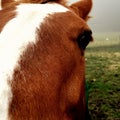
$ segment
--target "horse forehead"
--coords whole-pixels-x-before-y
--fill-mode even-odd
[[[41,30],[41,28],[40,27],[42,23],[45,23],[45,18],[55,14],[56,16],[56,13],[64,13],[70,11],[69,9],[59,4],[55,3],[48,3],[46,4],[21,4],[17,6],[15,11],[16,15],[14,18],[13,18],[8,22],[6,24],[2,30],[0,34],[0,43],[1,49],[0,54],[2,57],[2,61],[0,64],[1,65],[5,65],[5,64],[2,63],[5,63],[4,59],[8,60],[7,59],[7,55],[6,53],[5,57],[3,53],[5,52],[7,53],[8,51],[11,52],[10,59],[11,57],[11,61],[9,61],[10,64],[6,64],[5,68],[7,68],[2,70],[7,71],[6,69],[14,69],[16,65],[16,64],[20,58],[20,56],[26,49],[29,43],[36,43],[36,32],[38,28],[40,32]],[[14,42],[14,46],[13,44]],[[9,47],[9,51],[8,49]],[[7,63],[7,61],[5,62]],[[45,26],[44,27],[45,29]]]
[[[16,64],[20,58],[20,56],[26,49],[29,43],[36,43],[36,32],[39,28],[41,32],[41,28],[40,28],[41,24],[45,22],[45,18],[48,17],[49,19],[49,16],[58,13],[64,13],[70,11],[69,9],[59,4],[55,3],[48,3],[46,4],[21,4],[17,5],[15,10],[16,16],[10,20],[10,21],[6,23],[2,30],[0,34],[0,44],[1,48],[0,55],[4,57],[2,57],[2,60],[1,65],[5,65],[3,63],[5,62],[4,59],[8,60],[7,59],[7,55],[4,56],[3,52],[4,54],[5,50],[7,54],[8,50],[8,47],[10,51],[8,52],[11,52],[11,63],[10,65],[6,64],[6,69],[14,69]],[[2,69],[5,71],[7,70]],[[14,42],[14,46],[13,44]],[[11,64],[11,68],[10,66]],[[7,61],[6,62],[7,64]]]
[[[25,48],[29,42],[36,42],[36,31],[44,21],[44,17],[45,18],[51,14],[65,12],[69,10],[63,6],[56,3],[52,4],[21,4],[17,6],[15,11],[17,15],[8,22],[6,24],[3,28],[0,34],[0,45],[3,52],[9,50],[6,48],[12,48],[19,50],[20,47]],[[23,52],[23,48],[22,51],[18,52],[17,54]],[[14,47],[12,47],[13,45],[13,41],[14,43]],[[1,51],[0,54],[1,55],[3,55]],[[14,52],[10,51],[12,52],[13,55],[14,53]],[[3,58],[5,58],[4,55]],[[17,56],[19,56],[18,54]],[[16,54],[16,51],[15,53]],[[12,56],[11,57],[12,59]],[[4,60],[3,61],[4,63]]]
[[[45,18],[49,15],[56,13],[66,12],[69,11],[68,9],[63,6],[56,3],[52,4],[21,4],[17,6],[15,11],[16,15],[16,16],[7,22],[3,28],[0,34],[0,60],[1,58],[0,67],[1,65],[0,74],[0,82],[1,80],[0,89],[0,96],[2,103],[5,103],[2,106],[1,111],[3,110],[4,116],[8,117],[9,100],[11,97],[11,89],[7,81],[8,81],[8,78],[12,80],[13,78],[14,69],[18,66],[19,66],[18,63],[20,59],[20,57],[26,49],[29,43],[32,42],[36,43],[36,31],[39,26],[44,22],[44,18]],[[0,119],[2,119],[3,114],[0,112]],[[3,94],[5,90],[7,94],[3,95]],[[7,87],[2,87],[5,86]],[[9,52],[9,56],[8,54]],[[9,62],[8,60],[9,58]]]

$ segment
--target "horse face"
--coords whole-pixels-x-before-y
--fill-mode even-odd
[[[46,63],[49,64],[49,68],[47,68],[47,70],[49,69],[50,74],[48,78],[52,78],[50,80],[52,82],[51,87],[47,87],[52,89],[53,84],[57,87],[54,91],[54,93],[59,99],[60,106],[59,106],[61,110],[65,112],[64,120],[65,119],[85,119],[85,64],[84,55],[85,49],[89,42],[92,40],[91,31],[87,24],[86,23],[86,18],[87,16],[83,18],[78,15],[74,10],[70,8],[70,11],[68,11],[64,13],[57,13],[53,15],[46,19],[46,21],[42,26],[42,32],[44,33],[39,33],[39,35],[43,38],[41,39],[45,42],[44,45],[45,45],[44,49],[48,49],[46,54],[48,54],[48,58],[46,59]],[[43,36],[46,34],[47,32],[47,36]],[[54,90],[51,90],[51,94],[52,92]],[[41,50],[44,51],[46,50]],[[43,61],[45,60],[44,58]],[[41,64],[44,65],[46,64]]]
[[[2,66],[0,72],[1,77],[0,78],[2,82],[6,87],[6,88],[1,87],[1,92],[2,94],[5,90],[7,94],[1,97],[5,104],[0,108],[5,112],[0,114],[0,118],[4,117],[5,120],[19,120],[23,119],[24,120],[28,119],[35,120],[74,120],[85,119],[85,64],[84,55],[85,49],[87,45],[92,39],[91,35],[91,31],[86,22],[87,17],[89,12],[91,8],[91,1],[83,0],[83,1],[76,3],[66,7],[57,3],[52,2],[44,4],[19,4],[14,6],[9,6],[0,11],[1,24],[0,27],[1,34],[0,35],[0,40],[1,52],[0,50],[1,61],[0,66]],[[6,55],[9,51],[10,55]],[[81,6],[81,4],[84,4],[84,7]],[[88,6],[86,11],[85,6]],[[3,16],[8,15],[7,18]],[[6,98],[6,101],[3,100]]]

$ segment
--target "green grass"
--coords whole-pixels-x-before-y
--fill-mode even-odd
[[[111,38],[110,36],[109,40],[105,40],[103,36],[102,35],[96,36],[94,42],[89,45],[86,51],[86,79],[88,83],[89,87],[89,99],[88,104],[89,110],[92,120],[120,120],[120,40],[114,37],[113,38],[111,33]]]

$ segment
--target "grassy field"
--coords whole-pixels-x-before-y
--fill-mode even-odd
[[[89,100],[88,104],[89,110],[92,120],[120,120],[120,38],[119,34],[115,33],[113,34],[96,34],[94,38],[94,42],[90,43],[86,51],[86,79],[88,83],[89,91]]]

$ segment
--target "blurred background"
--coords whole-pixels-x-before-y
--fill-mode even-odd
[[[94,40],[95,41],[91,42],[87,48],[86,53],[86,80],[88,84],[89,94],[89,100],[88,102],[89,112],[91,116],[92,120],[120,120],[120,0],[93,0],[93,8],[90,15],[92,16],[88,23],[93,32]],[[77,1],[75,0],[71,0],[71,2]]]
[[[93,7],[91,15],[93,16],[93,19],[89,20],[91,21],[89,22],[95,33],[96,32],[120,32],[120,0],[103,0],[105,1],[101,0],[93,0]]]

